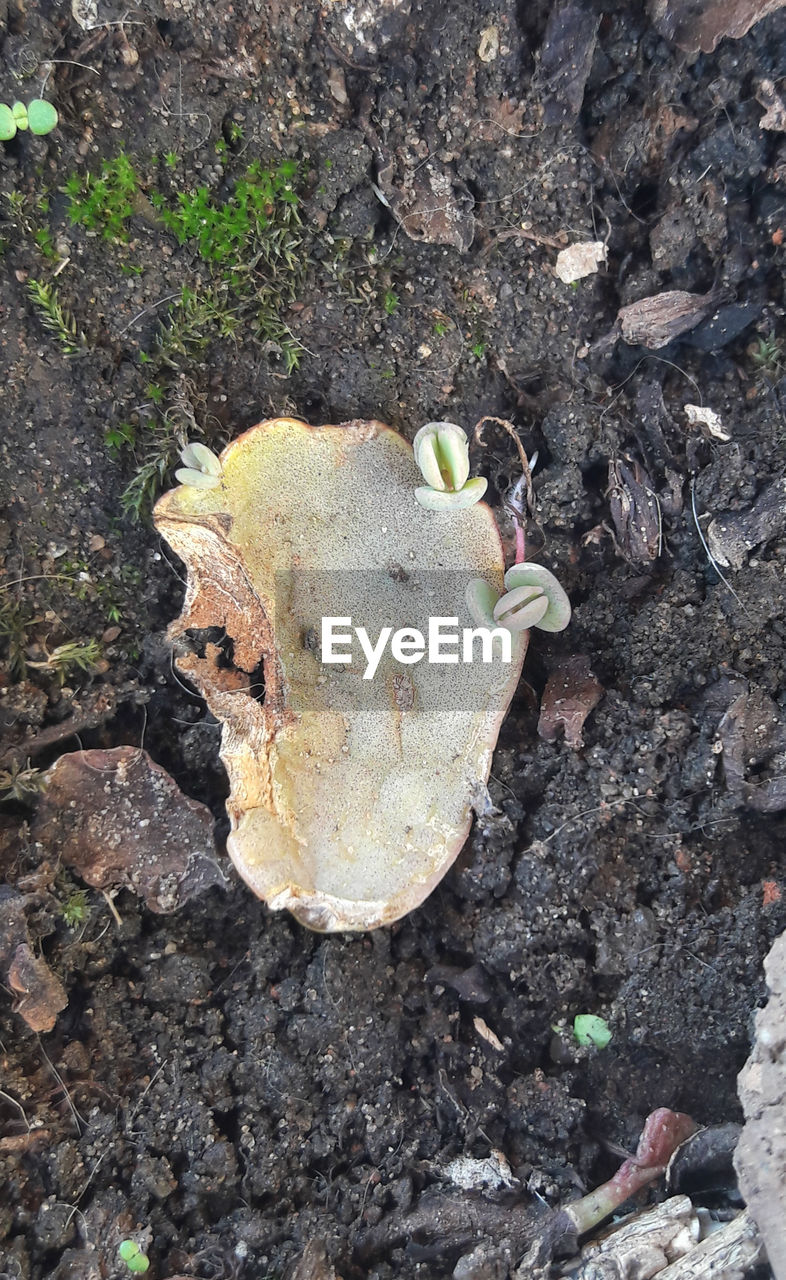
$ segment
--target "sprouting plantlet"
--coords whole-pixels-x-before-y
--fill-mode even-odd
[[[4,103],[0,103],[0,141],[12,140],[18,131],[23,132],[29,130],[32,134],[41,136],[50,133],[58,124],[58,113],[52,104],[42,99],[33,99],[26,106],[18,100],[10,107]]]
[[[38,794],[44,786],[44,778],[41,770],[31,767],[29,759],[24,767],[18,763],[11,764],[10,769],[0,771],[0,799],[4,800],[13,799],[23,803],[29,801],[32,796]]]
[[[466,589],[466,602],[471,616],[478,625],[492,627],[502,626],[513,632],[536,628],[555,633],[566,628],[570,620],[571,608],[567,595],[553,574],[543,566],[532,562],[514,565],[506,571],[504,582],[507,589],[501,596],[483,579],[472,579]]]
[[[579,1014],[574,1018],[573,1029],[573,1034],[578,1044],[584,1047],[594,1046],[599,1049],[606,1049],[612,1038],[612,1033],[605,1019],[593,1014]]]
[[[400,299],[398,295],[393,291],[389,289],[384,293],[383,303],[384,309],[387,315],[393,315],[398,307]]]
[[[124,1239],[118,1247],[118,1254],[125,1263],[130,1271],[136,1273],[146,1273],[150,1265],[149,1259],[136,1242],[130,1239]]]
[[[642,1188],[663,1174],[675,1150],[695,1132],[697,1127],[691,1118],[683,1113],[676,1113],[666,1108],[659,1108],[647,1117],[635,1154],[627,1159],[613,1177],[590,1193],[566,1206],[563,1211],[572,1221],[579,1234],[586,1233]]]
[[[71,222],[102,233],[105,239],[128,240],[126,224],[133,215],[140,197],[140,179],[130,158],[122,151],[116,157],[102,161],[100,176],[89,173],[82,175],[75,173],[68,178],[63,189],[69,198],[68,215]]]
[[[208,489],[217,488],[221,484],[222,468],[219,458],[206,446],[197,442],[186,445],[179,455],[185,466],[174,473],[180,483],[195,488]]]
[[[61,914],[64,921],[69,928],[75,929],[87,919],[89,908],[86,894],[84,890],[73,891],[61,907]]]
[[[28,293],[39,313],[43,326],[55,335],[65,354],[71,356],[83,353],[86,349],[86,338],[80,330],[75,319],[62,305],[56,287],[31,278],[27,284]]]
[[[460,426],[447,422],[433,422],[427,424],[417,432],[413,444],[415,460],[428,484],[415,490],[415,499],[425,509],[437,511],[466,508],[473,505],[483,497],[487,487],[487,479],[479,477],[469,480],[469,446],[466,434]]]
[[[61,644],[49,653],[44,661],[28,661],[27,665],[31,668],[56,671],[62,683],[68,670],[77,670],[89,675],[96,670],[102,657],[101,645],[97,640],[93,639],[83,643],[71,641]]]
[[[783,350],[781,342],[772,334],[766,337],[760,337],[750,350],[752,355],[752,359],[757,371],[766,377],[775,377],[781,369]]]

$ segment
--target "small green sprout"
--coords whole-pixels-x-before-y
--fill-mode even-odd
[[[172,170],[176,168],[178,163],[178,154],[169,150],[163,157],[165,166],[169,169]]]
[[[85,336],[80,330],[74,317],[61,303],[58,291],[55,285],[29,278],[26,291],[39,313],[42,325],[56,337],[65,355],[72,356],[84,353],[87,348]]]
[[[30,801],[31,797],[41,792],[45,784],[41,770],[31,767],[29,758],[24,766],[19,763],[15,763],[7,770],[0,770],[0,801],[13,799],[23,803]]]
[[[584,1047],[593,1046],[598,1049],[606,1049],[612,1038],[612,1033],[605,1019],[593,1014],[579,1014],[574,1018],[573,1033],[578,1044]]]
[[[125,1263],[130,1271],[136,1273],[146,1273],[150,1265],[149,1258],[145,1255],[136,1242],[130,1239],[124,1239],[118,1247],[118,1254]]]
[[[57,674],[62,684],[68,672],[73,670],[89,675],[97,670],[102,660],[102,651],[100,643],[94,638],[83,643],[75,641],[62,643],[49,653],[44,661],[28,661],[27,665],[32,668],[52,671]]]
[[[179,455],[185,466],[177,470],[174,475],[180,483],[194,488],[209,489],[218,487],[221,482],[222,468],[220,460],[206,445],[196,442],[186,445]]]
[[[77,890],[72,893],[62,905],[61,914],[64,921],[69,928],[75,929],[86,920],[89,910],[86,894],[84,890]]]
[[[49,133],[57,126],[59,117],[53,105],[43,99],[33,99],[26,106],[18,100],[10,107],[4,103],[0,103],[0,141],[8,141],[13,139],[18,131],[23,132],[28,130],[35,135],[41,136]]]
[[[567,595],[553,574],[543,566],[529,561],[511,567],[505,574],[506,592],[501,596],[483,579],[472,579],[466,589],[466,603],[473,620],[479,625],[490,627],[502,626],[513,632],[537,628],[551,632],[563,631],[570,621],[571,607]]]
[[[471,348],[471,354],[479,360],[485,356],[486,350],[486,344],[482,341],[477,341]]]
[[[425,509],[437,511],[461,509],[471,506],[482,498],[487,488],[486,478],[469,479],[469,447],[466,433],[456,424],[441,421],[427,424],[417,432],[413,444],[415,460],[428,484],[415,490],[415,499]]]
[[[398,308],[400,300],[398,295],[393,291],[389,289],[384,293],[383,303],[384,309],[387,315],[393,315]]]

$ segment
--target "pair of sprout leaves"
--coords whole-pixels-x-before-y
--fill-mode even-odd
[[[50,133],[58,124],[58,113],[52,104],[42,99],[34,99],[26,105],[19,101],[10,106],[0,102],[0,141],[10,141],[18,131],[27,131],[40,136]]]
[[[571,611],[568,597],[552,573],[543,566],[532,563],[520,563],[511,567],[505,575],[506,593],[500,596],[484,579],[473,579],[466,589],[466,604],[473,619],[479,626],[503,627],[513,632],[527,630],[533,627],[552,632],[561,631],[568,625]],[[468,508],[482,498],[488,485],[485,478],[469,478],[469,444],[466,434],[460,426],[447,422],[433,422],[422,427],[416,435],[413,444],[415,460],[428,485],[415,489],[415,499],[427,510],[441,511]]]
[[[541,564],[525,562],[512,566],[504,576],[506,591],[502,596],[483,578],[471,579],[466,590],[466,602],[470,615],[478,626],[507,628],[511,633],[535,628],[551,632],[562,631],[568,624],[572,612],[568,597],[553,574]],[[467,508],[481,499],[487,488],[486,478],[469,478],[469,446],[466,434],[458,425],[446,422],[428,423],[417,432],[413,444],[415,460],[428,484],[415,489],[415,498],[426,510],[441,511]],[[221,485],[222,463],[211,450],[200,442],[187,444],[180,456],[184,466],[174,473],[179,482],[195,488],[212,489]]]

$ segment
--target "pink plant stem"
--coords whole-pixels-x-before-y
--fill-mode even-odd
[[[635,1155],[627,1159],[611,1179],[586,1196],[568,1205],[565,1210],[574,1222],[580,1235],[589,1230],[640,1189],[663,1174],[670,1159],[677,1147],[695,1132],[697,1127],[690,1117],[682,1113],[676,1113],[666,1108],[661,1108],[648,1115]]]
[[[524,526],[518,519],[515,519],[515,525],[516,529],[515,538],[515,564],[520,564],[524,562],[526,552]]]

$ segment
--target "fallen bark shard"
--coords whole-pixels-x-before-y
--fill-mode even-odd
[[[695,327],[718,303],[720,295],[711,291],[705,295],[694,294],[680,290],[671,290],[639,300],[620,309],[617,316],[623,339],[631,345],[639,344],[650,349],[658,349]]]
[[[688,54],[711,53],[723,37],[738,39],[745,35],[755,23],[782,7],[786,0],[650,0],[649,10],[653,23],[660,34],[673,41]]]
[[[563,730],[566,745],[575,751],[583,746],[582,732],[584,723],[603,695],[603,688],[590,669],[590,659],[585,655],[574,655],[557,664],[549,676],[543,695],[537,730],[540,737],[549,742],[554,742]]]
[[[387,650],[372,680],[363,678],[363,665],[324,663],[322,619],[351,617],[375,643],[382,624],[422,628],[429,617],[458,618],[459,627],[472,625],[463,596],[469,580],[482,575],[498,593],[503,587],[503,552],[494,516],[483,502],[461,511],[431,512],[419,507],[413,494],[421,479],[409,443],[378,421],[312,428],[294,419],[275,419],[248,430],[222,453],[222,487],[207,490],[182,487],[164,496],[155,509],[156,525],[188,567],[188,585],[183,614],[169,629],[173,639],[197,628],[221,627],[231,642],[231,663],[217,646],[178,659],[179,669],[194,681],[223,725],[222,755],[230,780],[228,850],[241,876],[272,909],[290,909],[302,923],[319,930],[371,929],[394,921],[421,903],[451,866],[469,831],[477,788],[488,779],[495,740],[520,675],[528,635],[512,636],[512,662],[400,665]],[[264,702],[254,694],[264,664]]]
[[[770,1263],[778,1280],[786,1278],[786,1218],[783,1211],[783,1189],[786,1182],[786,1131],[783,1124],[786,1111],[786,933],[776,940],[765,960],[765,970],[769,992],[768,1003],[756,1014],[756,1031],[753,1051],[738,1078],[738,1090],[746,1121],[734,1156],[742,1192],[765,1240]]]
[[[26,920],[26,903],[36,901],[33,897],[20,894],[10,887],[3,885],[0,889],[0,973],[2,979],[17,998],[16,1010],[34,1032],[48,1032],[53,1029],[57,1015],[67,1006],[68,998],[62,983],[49,968],[43,958],[35,955]]]
[[[162,913],[176,911],[190,898],[211,887],[227,885],[215,855],[212,816],[208,808],[185,796],[171,777],[141,749],[125,746],[110,750],[79,751],[61,756],[47,773],[47,785],[39,805],[33,828],[34,838],[45,846],[56,847],[63,862],[91,886],[102,891],[126,887],[140,896],[151,911]]]

